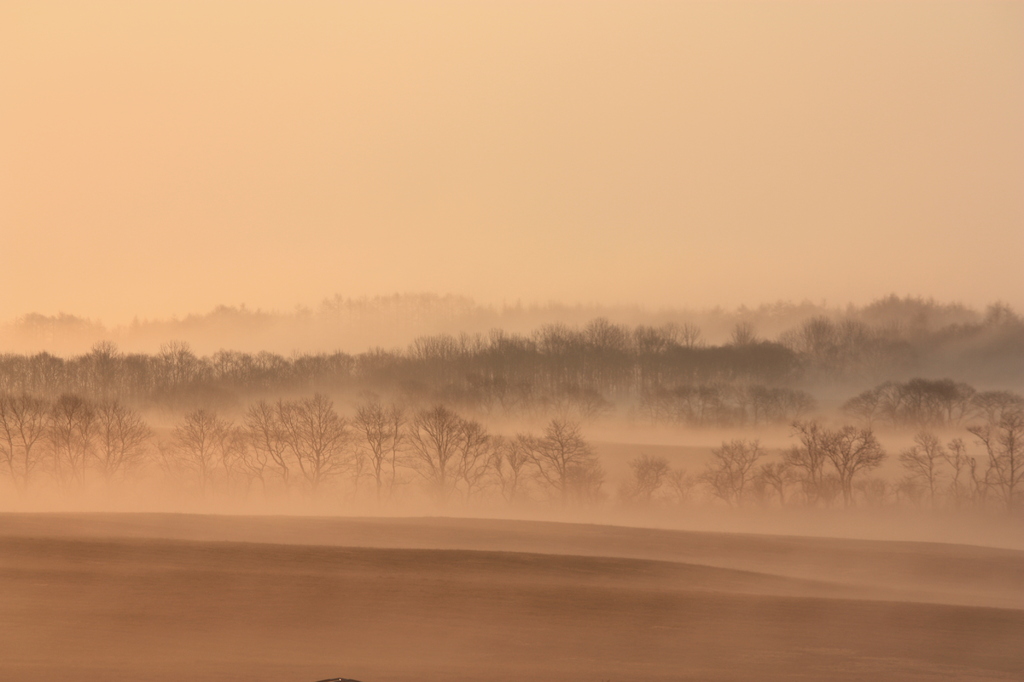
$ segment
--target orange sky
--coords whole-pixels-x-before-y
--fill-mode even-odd
[[[796,299],[863,302],[891,292],[982,304],[999,298],[1024,309],[1024,3],[966,3],[472,2],[57,2],[0,0],[0,321],[31,311],[77,313],[110,322],[204,311],[220,303],[287,310],[328,296],[428,291],[471,295],[482,301],[575,301],[699,307]]]

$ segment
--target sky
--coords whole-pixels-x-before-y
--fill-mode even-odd
[[[796,300],[863,303],[893,292],[982,305],[999,299],[1024,309],[1024,3],[836,2],[411,2],[105,1],[0,1],[0,321],[31,312],[77,314],[112,323],[206,311],[220,304],[286,311],[337,294],[352,296],[415,292],[468,295],[484,303],[552,301],[698,308]]]

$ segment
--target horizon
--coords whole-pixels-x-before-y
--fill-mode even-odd
[[[670,305],[651,305],[637,300],[608,303],[596,301],[569,301],[549,299],[491,301],[478,299],[469,294],[426,292],[393,292],[386,294],[347,296],[336,294],[322,297],[310,305],[300,302],[283,308],[252,306],[246,302],[214,304],[206,309],[149,317],[136,313],[127,318],[111,320],[85,315],[73,310],[59,309],[54,312],[28,311],[0,320],[0,326],[16,325],[32,319],[54,321],[64,319],[100,326],[109,331],[118,330],[142,324],[157,324],[192,321],[226,313],[281,317],[322,314],[335,305],[354,307],[392,302],[459,302],[478,311],[495,312],[559,310],[582,311],[629,311],[644,314],[715,314],[738,315],[776,310],[810,308],[826,312],[843,313],[853,309],[863,309],[888,301],[910,302],[944,308],[957,308],[980,314],[1002,305],[1018,315],[1021,309],[1005,298],[995,298],[976,304],[959,299],[943,299],[933,296],[890,292],[864,301],[845,301],[813,300],[809,298],[767,300],[757,303],[740,303],[734,306],[715,304],[704,306]]]

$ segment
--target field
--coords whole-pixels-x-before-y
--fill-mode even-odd
[[[530,522],[433,519],[353,519],[163,515],[0,515],[0,680],[184,680],[311,681],[339,675],[369,682],[392,680],[858,680],[1016,680],[1024,666],[1024,552],[966,546],[650,530],[607,526]]]

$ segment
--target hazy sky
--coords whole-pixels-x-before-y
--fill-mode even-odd
[[[205,311],[220,303],[287,310],[328,296],[427,291],[470,295],[482,301],[574,301],[683,306],[755,304],[782,298],[861,302],[895,291],[980,304],[1001,298],[1024,308],[1024,3],[901,3],[465,2],[58,2],[0,0],[0,320],[32,311],[78,313],[108,321]]]

